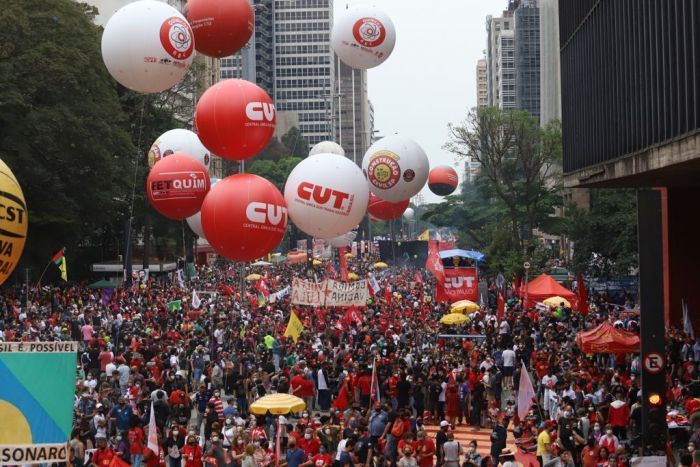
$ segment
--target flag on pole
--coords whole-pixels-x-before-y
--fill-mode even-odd
[[[300,335],[304,329],[304,327],[302,323],[299,319],[294,311],[291,311],[288,324],[284,334],[285,338],[291,336],[295,343],[297,342]]]
[[[422,241],[429,241],[430,238],[429,233],[429,229],[426,229],[424,232],[417,237],[417,240]]]
[[[62,280],[67,281],[67,270],[66,259],[64,255],[65,247],[64,247],[51,259],[58,267],[60,271]]]
[[[499,291],[497,299],[497,319],[500,320],[505,316],[505,301],[503,296]]]
[[[373,367],[372,374],[370,392],[370,399],[372,404],[381,402],[378,381],[377,377],[376,364],[376,358],[373,363]]]
[[[689,315],[688,307],[686,302],[682,298],[682,302],[683,322],[684,332],[689,336],[694,339],[695,338],[694,333],[694,329],[691,321]]]
[[[180,300],[174,300],[176,301],[169,302],[167,305],[168,311],[173,312],[178,311],[182,309],[182,301]]]
[[[202,302],[197,293],[196,290],[193,290],[192,295],[192,307],[193,309],[197,309],[200,308]]]
[[[369,284],[369,291],[371,296],[373,297],[377,295],[380,290],[380,285],[375,276],[371,273],[368,274]]]
[[[278,466],[279,464],[281,452],[281,431],[280,416],[278,416],[277,421],[276,439],[275,444],[275,465]]]
[[[416,270],[414,274],[414,281],[421,284],[425,282],[424,281],[423,278],[418,270]]]
[[[154,405],[153,401],[151,402],[150,415],[149,426],[148,431],[147,446],[154,454],[158,455],[159,451],[158,436],[155,414]]]
[[[331,405],[340,411],[345,411],[348,406],[348,389],[347,391],[348,378],[346,377],[341,388],[338,395],[335,400]]]
[[[531,379],[523,361],[520,376],[517,405],[518,411],[518,416],[520,420],[524,419],[533,403],[536,394],[533,387]]]

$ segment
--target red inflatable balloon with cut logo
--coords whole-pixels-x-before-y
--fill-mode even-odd
[[[276,111],[271,99],[263,89],[245,80],[230,79],[221,81],[206,90],[196,105],[195,114],[195,126],[201,142],[213,153],[223,158],[241,161],[256,155],[268,144],[274,133],[276,121]]]
[[[409,205],[410,199],[394,203],[382,199],[370,192],[370,196],[367,210],[370,215],[379,220],[389,221],[397,218],[401,216]]]
[[[157,212],[170,219],[177,220],[182,220],[198,212],[210,188],[210,180],[207,169],[201,162],[190,156],[179,152],[177,152],[157,162],[150,171],[147,180],[147,194],[149,202]]]
[[[429,172],[428,183],[429,189],[435,194],[441,196],[445,196],[449,195],[455,191],[459,182],[457,173],[453,168],[446,166],[439,166],[434,168]]]
[[[283,238],[287,223],[287,208],[282,194],[272,183],[261,177],[251,174],[235,174],[220,180],[206,197],[201,208],[201,223],[206,238],[217,253],[233,261],[251,261],[264,256],[275,248]]]
[[[208,56],[222,58],[232,55],[241,49],[251,38],[254,28],[254,11],[247,0],[189,0],[186,5],[185,14],[195,36],[195,46],[196,50]]]

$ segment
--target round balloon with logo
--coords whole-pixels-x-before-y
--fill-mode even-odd
[[[304,232],[317,238],[327,239],[339,236],[349,231],[357,226],[366,212],[369,195],[366,183],[359,168],[351,161],[345,157],[333,154],[319,154],[307,157],[293,169],[286,182],[284,194],[291,220]]]
[[[363,5],[349,8],[336,18],[331,33],[331,44],[334,50],[343,62],[352,68],[361,69],[367,69],[375,67],[384,62],[391,54],[394,48],[396,40],[396,33],[394,25],[388,15],[376,7]]]
[[[150,167],[163,158],[178,152],[189,155],[202,163],[208,171],[211,158],[209,150],[202,144],[198,137],[194,132],[184,129],[173,129],[162,134],[152,145],[148,153],[148,163]]]
[[[345,152],[343,148],[338,144],[334,142],[330,141],[322,141],[311,147],[313,148],[309,151],[309,155],[324,154],[335,154],[345,156]]]
[[[186,219],[188,225],[193,232],[200,238],[205,238],[202,226],[201,219],[201,211],[199,211]],[[210,178],[210,191],[221,179],[216,178]]]
[[[393,203],[382,199],[370,192],[370,196],[367,210],[370,215],[379,220],[389,221],[397,218],[401,216],[409,205],[410,201],[409,199],[404,200],[397,203]]]
[[[375,142],[368,150],[363,158],[362,169],[372,192],[384,200],[396,203],[409,199],[420,191],[426,183],[429,172],[429,163],[427,155],[417,143],[409,138],[399,135],[392,135]]]
[[[150,171],[147,180],[147,192],[148,200],[155,210],[165,217],[175,220],[182,220],[196,213],[200,210],[203,201],[210,188],[210,179],[206,169],[202,163],[190,156],[183,153],[175,153],[157,162]]]
[[[233,261],[251,261],[264,256],[275,248],[283,238],[287,223],[287,210],[283,196],[272,183],[261,177],[251,174],[236,174],[225,178],[218,182],[205,199],[201,211],[201,217],[204,234],[210,244],[217,253]]]
[[[28,228],[28,211],[21,187],[11,169],[0,159],[0,254],[0,284],[4,283],[14,270],[22,254],[26,240]]]
[[[428,181],[429,189],[435,194],[441,196],[445,196],[449,195],[455,191],[459,182],[457,172],[452,167],[446,166],[439,166],[430,170]]]
[[[195,120],[196,130],[202,143],[211,151],[218,156],[234,160],[244,160],[257,154],[267,145],[274,133],[276,122],[276,111],[271,99],[265,91],[256,85],[245,80],[230,79],[221,81],[207,89],[198,102],[195,111]]]
[[[140,0],[126,5],[113,14],[105,26],[102,36],[101,48],[103,60],[109,73],[122,85],[134,91],[145,93],[153,93],[165,91],[180,82],[187,72],[194,58],[194,38],[189,23],[176,9],[161,1],[149,0]]]
[[[185,13],[194,33],[196,49],[203,54],[213,57],[222,58],[232,55],[240,50],[250,39],[254,29],[254,12],[248,0],[188,0]]]

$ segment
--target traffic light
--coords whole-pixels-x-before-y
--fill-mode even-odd
[[[652,392],[647,396],[648,412],[648,430],[646,434],[646,444],[651,451],[665,451],[667,439],[668,429],[666,418],[666,402],[664,397],[660,393]]]

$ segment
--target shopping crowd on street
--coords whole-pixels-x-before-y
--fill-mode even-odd
[[[471,313],[469,323],[448,328],[438,323],[450,304],[434,303],[432,277],[424,270],[407,265],[372,271],[392,288],[375,294],[366,307],[352,311],[292,305],[287,289],[294,277],[309,277],[306,265],[278,264],[245,270],[262,275],[261,281],[247,283],[242,294],[238,268],[202,266],[184,288],[175,282],[150,280],[108,294],[76,285],[25,296],[20,289],[6,289],[0,309],[0,340],[81,341],[77,372],[74,433],[70,442],[72,465],[114,466],[116,459],[133,466],[204,467],[253,467],[456,466],[531,465],[600,467],[629,465],[641,436],[640,359],[638,354],[584,355],[575,344],[575,335],[604,321],[637,333],[638,316],[594,293],[590,298],[590,311],[585,315],[565,307],[523,309],[519,298],[509,292],[503,313],[498,313],[493,283],[481,309]],[[667,367],[670,439],[669,448],[678,465],[700,465],[700,393],[698,373],[700,342],[676,329],[667,330]],[[249,406],[259,398],[272,393],[291,393],[307,402],[303,411],[280,416],[252,414]],[[524,365],[536,389],[536,401],[523,419],[517,416],[518,390]],[[489,449],[454,438],[460,427],[489,429]],[[292,309],[305,327],[297,341],[284,336]],[[157,425],[158,453],[147,447],[152,410]],[[371,270],[372,261],[355,259],[351,267],[362,278]],[[444,335],[474,335],[470,338],[452,338]],[[378,383],[377,394],[372,393],[373,379]],[[329,274],[321,267],[314,274]],[[514,440],[516,450],[505,447]]]

